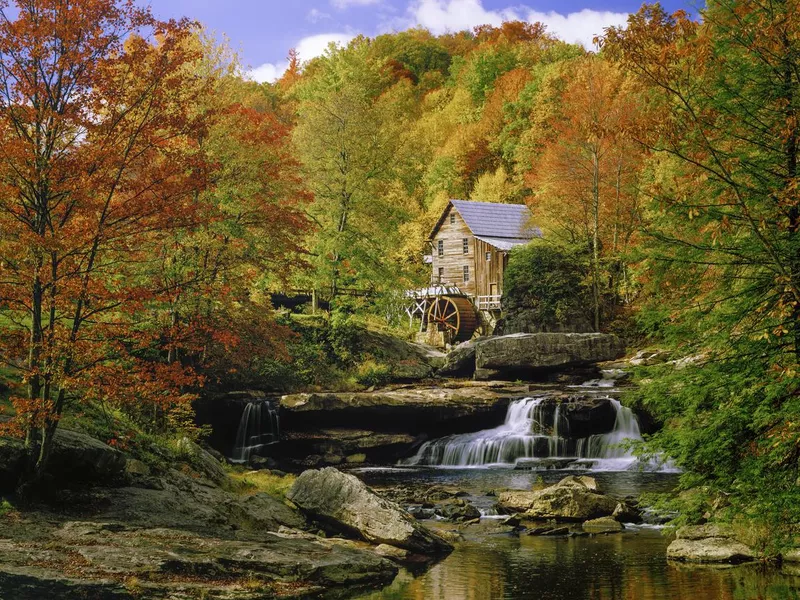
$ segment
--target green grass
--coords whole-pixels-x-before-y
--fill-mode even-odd
[[[266,493],[281,500],[285,499],[286,495],[296,479],[296,477],[289,474],[282,476],[273,474],[267,471],[250,471],[242,472],[238,471],[230,474],[233,490],[242,495],[253,495],[257,493]]]
[[[4,499],[0,499],[0,518],[4,517],[11,513],[16,512],[16,508],[8,501]]]

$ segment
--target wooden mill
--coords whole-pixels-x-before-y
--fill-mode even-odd
[[[428,238],[430,254],[424,258],[432,266],[431,287],[407,293],[412,302],[407,312],[412,319],[416,316],[421,318],[427,341],[439,345],[451,344],[469,340],[482,323],[493,323],[500,311],[503,289],[503,274],[507,265],[509,252],[513,247],[526,244],[534,238],[542,236],[540,230],[529,223],[532,216],[526,205],[450,200]]]

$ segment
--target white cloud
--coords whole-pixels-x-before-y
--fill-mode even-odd
[[[378,4],[382,2],[382,0],[331,0],[331,4],[337,8],[341,9],[345,9],[351,6],[365,6]]]
[[[343,47],[355,37],[351,34],[339,33],[328,33],[309,36],[300,40],[295,46],[300,60],[307,61],[324,54],[331,42]],[[260,83],[276,81],[283,74],[288,66],[287,60],[276,63],[266,63],[247,72],[247,77]]]
[[[593,37],[603,34],[605,28],[612,26],[626,26],[629,13],[621,13],[583,9],[584,10],[563,15],[553,11],[543,13],[533,10],[527,13],[527,21],[532,23],[538,21],[546,25],[548,31],[566,42],[583,44],[587,48],[593,48]]]
[[[553,11],[544,13],[525,6],[500,10],[488,10],[483,7],[482,0],[416,0],[409,8],[413,24],[425,27],[435,34],[470,29],[476,26],[486,24],[497,26],[507,20],[518,20],[532,22],[541,22],[547,26],[547,30],[567,42],[580,43],[589,48],[593,47],[592,38],[596,35],[602,34],[604,28],[613,25],[625,25],[629,13],[619,13],[586,9],[564,15]]]
[[[307,14],[307,20],[313,23],[317,23],[319,21],[326,19],[330,19],[331,15],[327,13],[321,11],[313,7]]]
[[[346,46],[355,36],[351,34],[341,33],[328,33],[315,35],[304,38],[295,46],[301,61],[307,61],[311,59],[322,55],[327,49],[329,44],[332,42],[339,46]]]
[[[281,63],[266,63],[247,72],[247,77],[259,83],[272,82],[276,81],[285,71],[288,66],[288,62]]]

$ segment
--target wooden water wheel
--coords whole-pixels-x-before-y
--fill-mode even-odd
[[[472,304],[467,298],[456,296],[441,296],[432,300],[428,309],[427,322],[431,325],[435,326],[438,331],[444,332],[448,342],[452,343],[466,341],[472,337],[478,326],[478,320]]]

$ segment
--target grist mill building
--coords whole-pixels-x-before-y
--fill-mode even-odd
[[[525,205],[456,200],[451,200],[429,235],[428,241],[431,249],[432,285],[456,286],[471,299],[478,310],[499,310],[503,291],[503,274],[506,267],[510,250],[516,246],[526,244],[536,237],[541,237],[541,230],[531,225],[531,212]]]

